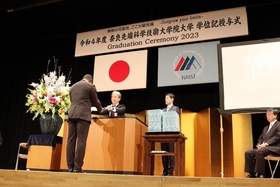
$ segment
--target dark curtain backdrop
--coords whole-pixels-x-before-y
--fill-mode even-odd
[[[99,5],[83,4],[61,2],[56,4],[13,12],[14,13],[1,12],[0,16],[1,30],[1,36],[0,75],[2,86],[0,93],[1,104],[0,123],[0,128],[3,138],[3,144],[0,148],[0,169],[13,169],[15,165],[18,143],[27,140],[30,134],[40,134],[39,119],[32,120],[33,115],[26,113],[27,107],[25,106],[28,83],[37,82],[46,71],[48,59],[53,62],[53,55],[57,58],[64,74],[68,75],[71,68],[72,70],[71,77],[72,83],[79,81],[86,73],[93,74],[94,56],[74,57],[76,33],[86,31],[156,19],[165,18],[241,6],[246,6],[247,10],[249,30],[249,35],[245,36],[221,39],[221,43],[234,42],[279,37],[280,33],[278,28],[280,4],[268,1],[264,4],[257,0],[253,5],[245,1],[239,4],[228,1],[224,3],[215,3],[210,6],[204,6],[188,2],[182,5],[182,1],[175,1],[171,4],[166,1],[154,1],[131,8],[125,3],[119,4],[115,3]],[[167,87],[157,88],[157,69],[158,47],[148,48],[148,58],[147,89],[121,91],[123,96],[122,101],[127,107],[127,113],[135,113],[145,110],[165,107],[164,94],[171,91],[176,95],[175,104],[184,109],[196,112],[208,108],[219,108],[219,83]],[[267,123],[264,114],[252,114],[254,143],[260,134],[262,129]],[[97,93],[103,106],[110,103],[110,92]],[[18,167],[24,170],[24,163]],[[52,62],[49,69],[53,68]],[[276,82],[271,86],[277,86]]]

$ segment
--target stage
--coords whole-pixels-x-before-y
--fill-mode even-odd
[[[263,179],[255,178],[256,179],[248,178],[230,178],[208,177],[200,177],[178,176],[160,176],[138,175],[130,175],[108,174],[79,173],[62,172],[44,171],[36,171],[14,170],[5,170],[1,169],[0,172],[0,187],[20,187],[24,186],[29,187],[71,187],[75,186],[92,187],[240,187],[244,186],[249,187],[262,187],[266,186],[273,187],[279,187],[280,182],[279,178],[273,179],[267,178]]]

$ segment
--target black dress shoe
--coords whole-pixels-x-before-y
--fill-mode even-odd
[[[164,169],[162,175],[163,176],[167,176],[168,172],[168,169]]]
[[[255,174],[247,174],[249,175],[245,178],[256,178]]]
[[[265,175],[263,174],[258,174],[257,178],[265,178]]]
[[[81,170],[75,170],[74,168],[73,172],[76,173],[85,173]]]
[[[69,168],[68,171],[69,172],[73,172],[73,168]]]
[[[168,169],[168,171],[167,175],[169,176],[173,176],[174,167],[172,167]]]

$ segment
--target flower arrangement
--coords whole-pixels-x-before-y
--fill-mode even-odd
[[[26,112],[34,113],[34,117],[31,119],[33,120],[40,115],[45,118],[45,114],[52,114],[53,117],[56,114],[60,115],[64,120],[67,119],[67,114],[69,110],[70,106],[70,98],[69,93],[70,85],[71,81],[67,78],[61,73],[61,67],[57,65],[57,61],[54,57],[55,70],[51,72],[48,71],[50,61],[48,61],[47,69],[47,73],[43,75],[41,79],[39,84],[33,82],[29,84],[32,88],[27,89],[31,92],[26,95],[27,101],[25,105],[29,107]],[[71,70],[69,74],[70,76]]]

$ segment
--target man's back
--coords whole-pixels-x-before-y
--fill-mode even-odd
[[[70,94],[71,106],[69,112],[69,119],[81,119],[89,121],[91,121],[91,107],[94,106],[99,110],[97,111],[101,111],[101,106],[99,101],[97,97],[95,86],[85,80],[81,80],[73,85],[70,89],[69,94]]]

